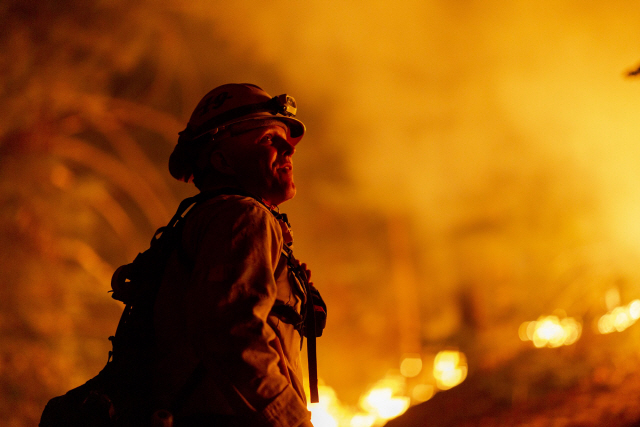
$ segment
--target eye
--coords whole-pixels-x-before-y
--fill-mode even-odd
[[[260,142],[263,144],[267,145],[272,143],[273,135],[269,134],[268,134],[264,136],[263,137]]]

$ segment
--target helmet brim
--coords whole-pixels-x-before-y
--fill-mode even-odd
[[[197,136],[201,136],[208,133],[217,133],[230,126],[240,123],[256,120],[258,121],[263,120],[276,120],[282,122],[287,125],[289,142],[295,145],[302,139],[306,130],[305,125],[298,119],[278,114],[273,114],[266,112],[260,112],[249,115],[243,116],[234,120],[224,123],[213,129],[204,130],[197,132]]]

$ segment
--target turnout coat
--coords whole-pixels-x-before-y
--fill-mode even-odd
[[[168,407],[181,400],[176,416],[220,415],[252,419],[255,425],[291,427],[302,426],[311,427],[302,380],[300,357],[301,336],[294,326],[272,311],[273,305],[286,306],[299,314],[305,298],[304,289],[288,271],[283,245],[287,234],[279,220],[263,205],[251,197],[236,195],[220,195],[194,207],[186,219],[180,246],[170,257],[157,298],[154,310],[157,350],[153,373],[155,400]]]

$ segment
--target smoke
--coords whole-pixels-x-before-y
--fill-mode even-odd
[[[489,191],[499,175],[525,186],[536,176],[551,174],[554,187],[577,186],[568,193],[585,192],[606,211],[619,211],[618,205],[631,203],[636,180],[638,83],[622,76],[637,62],[638,18],[640,10],[633,2],[598,3],[547,2],[532,4],[501,2],[370,2],[282,2],[266,5],[244,1],[211,7],[183,6],[186,11],[207,16],[228,45],[226,53],[275,67],[280,78],[270,91],[289,91],[299,99],[301,117],[322,122],[320,127],[312,126],[298,155],[300,162],[309,163],[304,150],[339,153],[342,161],[322,165],[323,169],[341,168],[350,185],[348,199],[384,210],[408,210],[419,216],[443,214],[439,221],[449,223],[465,197]],[[241,69],[228,72],[236,78],[259,77]],[[301,180],[312,180],[300,167]]]
[[[509,228],[507,239],[517,239],[512,229],[521,229],[533,236],[543,233],[558,250],[571,250],[571,238],[577,246],[594,243],[634,245],[640,234],[636,219],[640,204],[637,188],[639,82],[623,77],[637,63],[640,28],[636,25],[640,7],[629,1],[609,4],[544,1],[532,4],[497,1],[485,2],[327,2],[308,1],[304,3],[284,2],[266,5],[245,2],[209,9],[213,24],[229,44],[227,51],[274,67],[279,77],[267,90],[292,92],[299,100],[301,117],[308,122],[309,131],[297,155],[301,195],[346,208],[371,209],[382,214],[406,214],[419,239],[450,240],[450,234],[479,221],[498,223]],[[237,78],[258,77],[243,70],[235,70]]]
[[[0,136],[4,137],[16,128],[75,135],[76,121],[89,121],[91,130],[118,141],[135,125],[163,135],[160,142],[148,136],[144,148],[163,174],[174,136],[202,95],[216,85],[231,82],[255,82],[274,96],[285,92],[295,97],[308,131],[294,158],[299,195],[284,206],[294,223],[297,255],[309,263],[330,307],[327,333],[320,343],[320,374],[348,400],[355,401],[363,388],[399,361],[397,318],[403,301],[412,301],[410,319],[419,318],[413,336],[399,338],[431,348],[447,345],[468,348],[470,369],[486,359],[508,358],[518,350],[494,338],[517,333],[517,324],[559,307],[576,316],[601,308],[603,295],[621,277],[626,279],[629,299],[640,296],[634,264],[640,256],[640,145],[640,80],[624,77],[640,61],[640,5],[631,1],[411,1],[190,1],[166,0],[162,2],[67,2],[65,8],[42,7],[47,2],[27,2],[22,7],[0,7],[0,18],[10,23],[6,44],[17,54],[2,58]],[[124,216],[119,195],[104,191],[95,205],[110,205],[112,222]],[[150,163],[133,162],[124,147],[118,153],[133,178],[142,169],[155,177]],[[24,181],[2,182],[6,192],[33,192]],[[159,182],[152,186],[181,195],[189,191]],[[134,102],[112,106],[102,95]],[[87,187],[114,190],[97,179]],[[11,146],[4,140],[3,154],[20,146],[22,139]],[[107,145],[103,137],[93,136],[89,145]],[[73,108],[85,112],[60,121]],[[140,106],[150,106],[164,113],[155,115]],[[347,347],[352,353],[347,361],[341,357]],[[67,155],[79,153],[66,143]],[[87,154],[91,161],[104,165],[101,159]],[[108,261],[124,254],[114,250]]]

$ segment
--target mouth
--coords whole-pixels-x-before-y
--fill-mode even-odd
[[[289,172],[291,172],[293,168],[292,164],[290,163],[284,163],[286,164],[279,165],[276,169],[280,171]]]

